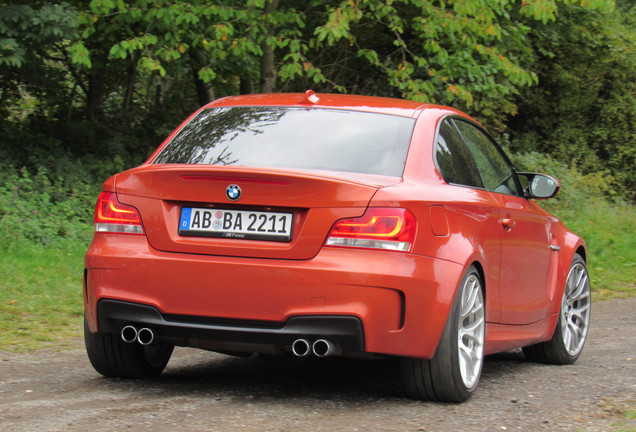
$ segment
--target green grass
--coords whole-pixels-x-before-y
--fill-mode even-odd
[[[584,210],[578,209],[559,208],[551,209],[572,231],[579,235],[586,241],[588,256],[588,267],[595,300],[603,300],[636,295],[636,210],[634,206],[623,204],[611,204],[603,200],[597,201],[590,200]]]
[[[46,246],[23,244],[10,250],[4,249],[0,251],[0,350],[26,351],[47,346],[58,348],[63,347],[81,335],[83,307],[82,292],[83,258],[86,246],[75,243],[56,242]]]
[[[629,401],[610,401],[608,405],[611,411],[616,413],[624,418],[624,420],[619,421],[611,425],[613,430],[617,432],[636,432],[636,423],[633,421],[636,420],[636,402],[627,400]]]

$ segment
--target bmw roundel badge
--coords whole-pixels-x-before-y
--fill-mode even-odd
[[[226,189],[226,194],[227,198],[231,201],[237,201],[241,196],[241,189],[238,185],[234,184],[230,184]]]

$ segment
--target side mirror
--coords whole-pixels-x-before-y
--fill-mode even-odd
[[[518,173],[519,176],[525,177],[527,180],[527,187],[525,191],[526,196],[530,198],[541,199],[548,199],[556,196],[560,188],[560,185],[558,181],[552,177],[547,175],[535,173]]]

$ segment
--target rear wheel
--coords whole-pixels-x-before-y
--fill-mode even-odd
[[[444,331],[434,357],[430,360],[416,359],[401,359],[402,379],[407,395],[415,399],[451,402],[461,402],[467,400],[477,387],[483,364],[485,333],[485,309],[481,278],[476,268],[472,265],[466,273],[460,285]]]
[[[588,334],[591,308],[591,292],[589,278],[585,262],[581,256],[577,254],[573,259],[567,279],[562,299],[559,318],[552,339],[545,342],[523,348],[523,352],[529,360],[555,364],[572,364],[577,360],[581,353]]]
[[[126,343],[117,335],[109,334],[91,333],[85,317],[84,320],[84,336],[86,350],[90,361],[96,371],[105,376],[116,378],[150,378],[158,376],[165,368],[171,356],[174,346],[166,343],[160,343],[144,346],[137,343]]]

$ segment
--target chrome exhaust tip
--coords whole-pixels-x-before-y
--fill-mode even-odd
[[[143,328],[139,330],[137,334],[137,338],[138,342],[142,345],[149,345],[153,343],[155,339],[155,337],[154,333],[151,329],[147,328]]]
[[[293,342],[292,347],[292,351],[295,356],[300,357],[305,357],[311,353],[311,349],[310,345],[308,341],[304,339],[298,339]]]
[[[314,354],[318,357],[325,357],[330,356],[336,353],[337,349],[336,345],[332,342],[326,339],[319,339],[314,342],[312,348]]]
[[[127,343],[131,343],[136,341],[138,337],[138,333],[137,329],[133,326],[132,325],[128,325],[124,327],[123,327],[121,331],[121,337],[123,341]]]

